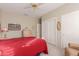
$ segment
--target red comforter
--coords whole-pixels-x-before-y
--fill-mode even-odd
[[[41,52],[43,52],[47,54],[48,54],[47,47],[45,40],[34,37],[24,37],[20,38],[14,38],[6,40],[0,40],[0,56],[32,56],[36,55]]]

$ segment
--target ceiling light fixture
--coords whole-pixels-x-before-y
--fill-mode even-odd
[[[38,7],[39,4],[35,3],[30,4],[32,5],[32,9],[35,11]]]

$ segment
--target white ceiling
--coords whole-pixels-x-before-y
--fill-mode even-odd
[[[31,8],[31,4],[29,3],[0,3],[0,9],[5,12],[11,13],[24,15],[29,16],[35,17],[39,17],[49,12],[50,11],[51,11],[59,7],[65,3],[44,3],[40,4],[36,10],[34,10]]]

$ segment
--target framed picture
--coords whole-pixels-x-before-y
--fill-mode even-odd
[[[18,31],[21,30],[21,25],[19,24],[8,24],[8,30],[14,31]]]
[[[60,31],[61,31],[61,22],[59,21],[57,21],[57,30]]]

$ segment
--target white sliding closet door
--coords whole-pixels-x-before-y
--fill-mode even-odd
[[[56,19],[55,18],[51,18],[47,20],[42,20],[42,37],[46,39],[47,42],[53,44],[53,45],[57,45],[56,34]]]

